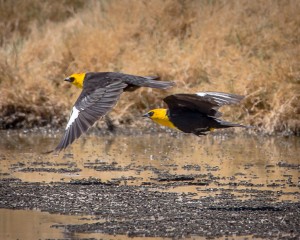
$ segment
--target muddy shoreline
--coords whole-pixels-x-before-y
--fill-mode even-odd
[[[271,139],[224,135],[195,139],[188,136],[171,133],[157,135],[138,134],[133,137],[125,134],[120,136],[92,135],[84,137],[70,149],[58,156],[39,154],[40,150],[56,142],[57,138],[44,136],[38,137],[33,134],[2,136],[3,147],[0,156],[0,209],[43,211],[55,215],[83,216],[78,223],[52,221],[50,227],[70,236],[82,233],[87,234],[84,238],[78,237],[74,239],[95,239],[94,235],[89,238],[89,234],[96,234],[110,236],[170,238],[178,239],[189,237],[218,238],[254,237],[269,239],[300,239],[300,210],[299,177],[300,166],[297,160],[298,139],[289,140],[278,138]]]
[[[55,213],[71,215],[89,215],[102,221],[91,223],[85,223],[77,225],[55,225],[51,227],[61,228],[69,232],[99,232],[109,234],[125,234],[131,237],[161,237],[180,238],[194,236],[212,237],[231,236],[245,236],[250,235],[261,238],[275,238],[296,239],[300,238],[300,203],[287,201],[277,202],[275,196],[269,191],[252,191],[246,193],[255,196],[248,200],[242,201],[229,192],[224,191],[216,197],[203,197],[199,199],[193,199],[193,194],[182,194],[157,191],[158,185],[149,183],[142,186],[127,186],[114,183],[102,183],[93,179],[67,183],[55,183],[47,184],[22,182],[15,179],[8,179],[0,181],[1,194],[0,201],[0,208],[19,209],[37,209],[51,213]],[[164,189],[170,186],[159,186]]]

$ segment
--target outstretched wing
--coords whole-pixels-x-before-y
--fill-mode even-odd
[[[64,149],[78,138],[84,133],[98,120],[102,117],[110,110],[114,107],[124,89],[128,85],[119,80],[117,80],[104,87],[95,89],[92,93],[89,89],[84,89],[73,107],[69,120],[66,127],[64,135],[61,141],[55,149],[55,151],[60,151]]]
[[[218,110],[221,106],[226,105],[235,104],[241,101],[244,97],[240,95],[224,93],[220,92],[201,92],[194,94],[176,94],[168,96],[163,99],[168,106],[171,112],[185,110],[189,110],[198,112],[214,117],[219,117],[222,115]]]

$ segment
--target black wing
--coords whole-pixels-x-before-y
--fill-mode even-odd
[[[86,75],[84,83],[84,87],[89,88],[102,87],[114,81],[120,80],[128,85],[124,90],[125,91],[133,91],[139,88],[140,87],[146,87],[162,89],[167,89],[173,86],[174,86],[174,82],[166,81],[158,81],[160,77],[154,76],[148,76],[144,77],[140,76],[126,74],[118,72],[88,72],[90,73],[86,73]]]
[[[221,113],[218,110],[221,106],[226,105],[235,104],[241,101],[244,97],[240,95],[224,93],[220,92],[201,92],[194,94],[176,94],[168,96],[163,99],[168,106],[171,112],[173,111],[188,110],[199,112],[213,117],[220,117]]]
[[[131,91],[136,89],[140,87],[146,87],[162,89],[167,89],[173,87],[175,83],[170,81],[158,81],[160,77],[156,76],[145,76],[147,77],[132,75],[114,72],[112,72],[107,74],[108,77],[114,79],[120,79],[127,84],[128,84],[128,88],[125,89],[125,91]]]
[[[120,80],[117,80],[113,82],[102,88],[98,88],[92,92],[88,89],[84,88],[74,106],[65,130],[65,133],[61,141],[55,149],[55,151],[60,151],[64,149],[78,138],[84,133],[98,120],[105,115],[108,111],[112,109],[118,100],[123,90],[127,85]]]

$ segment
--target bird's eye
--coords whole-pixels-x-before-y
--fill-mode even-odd
[[[151,117],[154,115],[154,112],[152,111],[147,114]]]
[[[75,78],[73,77],[71,77],[69,78],[70,82],[74,82]]]

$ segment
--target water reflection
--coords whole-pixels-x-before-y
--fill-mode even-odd
[[[36,182],[68,181],[92,178],[103,182],[114,181],[119,184],[140,185],[146,184],[152,186],[153,191],[169,191],[181,193],[192,193],[194,198],[198,198],[216,195],[224,191],[231,193],[244,200],[255,196],[255,191],[268,190],[273,197],[278,201],[288,200],[293,201],[299,201],[299,152],[300,142],[299,138],[262,137],[238,135],[226,136],[222,135],[211,135],[199,138],[189,135],[180,135],[176,137],[169,134],[141,135],[129,136],[125,135],[111,136],[100,136],[92,135],[81,138],[66,151],[57,156],[50,154],[46,155],[41,153],[55,147],[60,138],[51,135],[12,133],[0,132],[0,178],[18,178],[23,181]],[[89,222],[94,221],[92,216],[81,217],[56,215],[34,211],[0,209],[0,239],[34,239],[47,237],[76,239],[80,237],[114,239],[126,239],[126,236],[108,236],[96,234],[78,234],[71,236],[59,229],[49,227],[54,224],[65,223],[71,224]],[[13,227],[18,225],[18,231]]]
[[[202,174],[203,178],[196,177],[196,182],[212,179],[216,179],[199,190],[198,186],[191,187],[192,183],[188,186],[172,187],[173,191],[189,191],[201,193],[207,188],[221,187],[227,189],[240,189],[257,188],[267,190],[276,190],[286,192],[299,190],[299,159],[298,155],[300,143],[299,138],[293,137],[288,138],[247,136],[239,135],[229,136],[219,135],[215,136],[211,135],[199,138],[189,135],[180,135],[176,137],[166,134],[128,136],[124,135],[112,136],[98,136],[92,135],[84,137],[58,156],[51,154],[46,155],[40,153],[55,147],[58,139],[48,135],[26,134],[6,134],[2,132],[0,150],[0,164],[1,168],[0,177],[18,178],[24,181],[44,182],[59,181],[69,181],[73,179],[96,178],[102,181],[109,181],[119,179],[122,184],[139,185],[146,182],[157,182],[163,174],[175,175],[198,176]]]

